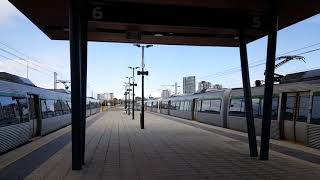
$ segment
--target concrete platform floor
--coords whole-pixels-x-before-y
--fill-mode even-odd
[[[271,152],[269,161],[261,161],[256,158],[250,158],[247,144],[238,140],[207,131],[174,121],[162,116],[146,113],[145,130],[140,130],[138,112],[135,120],[131,120],[131,116],[126,115],[121,111],[109,111],[97,120],[87,129],[86,148],[86,163],[82,171],[71,171],[71,147],[70,143],[65,146],[32,172],[26,179],[78,179],[135,180],[161,180],[218,179],[315,179],[320,179],[320,170],[319,165],[304,161],[272,151]]]

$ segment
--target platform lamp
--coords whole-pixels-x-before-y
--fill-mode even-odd
[[[129,100],[128,105],[128,115],[130,115],[130,90],[131,92],[130,86],[131,82],[130,81],[132,77],[125,77],[129,80],[128,85],[129,88],[127,89],[128,95],[128,102]]]
[[[132,92],[133,90],[132,95],[132,120],[134,120],[134,116],[135,112],[134,114],[135,99],[135,94],[134,87],[138,85],[135,83],[135,72],[134,74],[135,69],[137,69],[140,67],[131,67],[131,66],[127,68],[132,69],[133,74],[132,75],[132,84],[129,85],[132,86]]]
[[[142,93],[141,97],[142,99],[141,104],[142,102],[141,107],[140,124],[141,129],[144,129],[144,75],[148,75],[148,71],[144,71],[145,64],[144,63],[144,50],[145,48],[149,48],[153,46],[154,45],[146,45],[134,44],[134,46],[135,46],[142,49],[142,56],[141,67],[141,71],[137,71],[137,75],[141,75],[142,77],[142,84],[141,82],[142,89]]]

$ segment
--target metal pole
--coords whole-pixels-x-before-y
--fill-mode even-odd
[[[264,100],[263,105],[262,131],[261,137],[260,156],[260,160],[268,160],[269,150],[270,130],[272,111],[272,103],[274,76],[275,63],[276,53],[277,33],[278,25],[278,17],[276,13],[277,12],[273,12],[271,16],[270,15],[271,19],[270,27],[268,35],[267,58],[265,76]]]
[[[81,116],[82,114],[81,121],[81,143],[82,163],[84,166],[85,162],[85,149],[86,129],[86,106],[87,86],[87,28],[88,22],[86,13],[81,13],[80,26],[80,48],[81,72],[81,99],[82,111]],[[86,4],[83,3],[81,7],[81,11],[79,12],[87,12],[86,8]],[[83,1],[86,2],[86,0]]]
[[[133,80],[133,84],[132,82],[133,88],[132,101],[133,102],[132,105],[132,120],[134,120],[134,95],[135,97],[134,90],[135,83],[134,80],[134,71],[135,67],[132,67],[133,73],[133,77],[132,75]]]
[[[81,101],[81,76],[80,53],[80,45],[79,47],[80,41],[79,35],[80,27],[80,18],[81,12],[80,8],[82,1],[80,3],[76,0],[70,0],[69,19],[69,24],[70,30],[69,34],[70,40],[70,56],[71,78],[71,84],[72,90],[71,94],[72,110],[72,164],[72,170],[79,170],[82,168],[81,153],[81,116],[82,112]]]
[[[251,157],[256,157],[258,156],[257,147],[256,137],[254,121],[252,103],[251,91],[250,82],[249,69],[248,65],[247,50],[245,36],[241,31],[240,33],[240,38],[239,36],[240,46],[240,53],[241,63],[242,77],[244,94],[245,102],[245,108],[247,124],[247,128],[249,144],[250,154]]]
[[[29,62],[28,64],[29,61],[27,59],[27,79],[29,79],[29,64],[28,66]]]
[[[57,74],[58,73],[54,72],[54,89],[57,89]]]
[[[127,112],[127,91],[125,91],[125,102],[124,102],[126,114]],[[126,89],[126,86],[125,87]]]
[[[144,75],[142,72],[142,83],[141,81],[142,87],[142,96],[141,94],[142,98],[141,110],[140,125],[141,129],[144,129]],[[143,73],[144,71],[144,65],[145,67],[144,62],[144,46],[142,46],[142,60],[141,69]]]
[[[128,97],[129,100],[128,105],[128,115],[130,115],[130,77],[128,78],[129,80],[129,84],[128,95],[129,99]]]

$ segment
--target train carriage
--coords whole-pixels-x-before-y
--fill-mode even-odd
[[[71,100],[70,93],[63,90],[52,90],[36,87],[32,82],[27,79],[6,73],[0,71],[0,154],[1,154],[24,143],[37,136],[45,135],[60,128],[67,126],[71,123]],[[94,113],[98,112],[96,106],[94,106]],[[95,99],[89,99],[88,102],[96,101]],[[90,107],[88,107],[88,108],[90,112]]]
[[[320,69],[311,71],[289,74],[283,77],[280,84],[275,84],[274,87],[272,102],[272,111],[270,135],[274,139],[283,139],[304,144],[308,146],[320,149]],[[173,97],[159,100],[159,108],[158,112],[164,114],[197,121],[204,123],[227,128],[244,132],[248,131],[245,114],[245,107],[242,87],[241,88],[226,89]],[[253,115],[254,117],[256,135],[260,136],[262,123],[264,86],[260,86],[251,88],[252,96]],[[149,100],[147,104],[150,103],[149,107],[151,112],[156,112],[156,110],[152,110],[152,102],[155,100]]]

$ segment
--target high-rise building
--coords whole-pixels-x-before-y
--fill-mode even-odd
[[[161,98],[165,99],[163,98],[169,98],[171,94],[170,90],[166,89],[168,90],[162,90],[161,94]]]
[[[206,81],[202,81],[198,83],[198,91],[200,91],[211,88],[211,83]]]
[[[195,76],[189,76],[187,77],[183,77],[183,94],[188,94],[195,93],[196,85]]]

